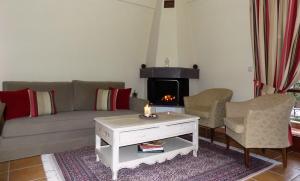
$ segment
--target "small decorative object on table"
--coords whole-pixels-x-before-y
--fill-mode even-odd
[[[154,114],[151,113],[151,107],[147,104],[144,108],[144,114],[143,115],[139,115],[140,118],[145,119],[154,119],[158,118],[158,115]]]
[[[144,108],[144,116],[146,117],[150,117],[151,113],[151,107],[147,104]]]

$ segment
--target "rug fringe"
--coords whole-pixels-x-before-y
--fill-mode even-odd
[[[53,154],[42,154],[41,157],[45,173],[48,181],[65,181],[65,180],[56,160]]]

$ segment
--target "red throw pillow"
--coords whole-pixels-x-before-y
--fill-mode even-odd
[[[24,90],[12,91],[0,91],[0,101],[6,104],[6,107],[4,113],[4,118],[5,120],[9,120],[14,118],[23,117],[29,116],[30,112],[30,108],[28,92],[26,91],[29,89],[22,89]]]
[[[49,91],[38,91],[30,90],[29,88],[28,92],[30,105],[30,116],[32,117],[36,117],[41,115],[45,115],[56,114],[56,110],[54,98],[54,92],[53,90]]]
[[[119,109],[129,109],[129,105],[131,90],[131,88],[126,88],[128,89],[118,89],[118,91],[116,104],[116,108]],[[116,89],[118,88],[110,88],[112,89]]]

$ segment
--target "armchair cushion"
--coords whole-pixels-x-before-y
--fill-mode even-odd
[[[239,134],[244,132],[245,131],[244,122],[244,118],[225,118],[224,120],[226,127],[237,133],[239,133]]]
[[[186,113],[199,116],[201,118],[209,118],[210,116],[211,108],[207,106],[195,106],[195,107],[188,109],[186,109]]]

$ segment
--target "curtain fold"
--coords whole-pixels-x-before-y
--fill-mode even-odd
[[[300,21],[300,15],[299,0],[250,0],[251,24],[251,29],[252,45],[255,71],[254,78],[254,95],[259,97],[264,86],[273,86],[276,93],[284,93],[298,80],[300,72],[299,62],[300,64],[300,43],[299,39],[300,27],[299,29]]]

